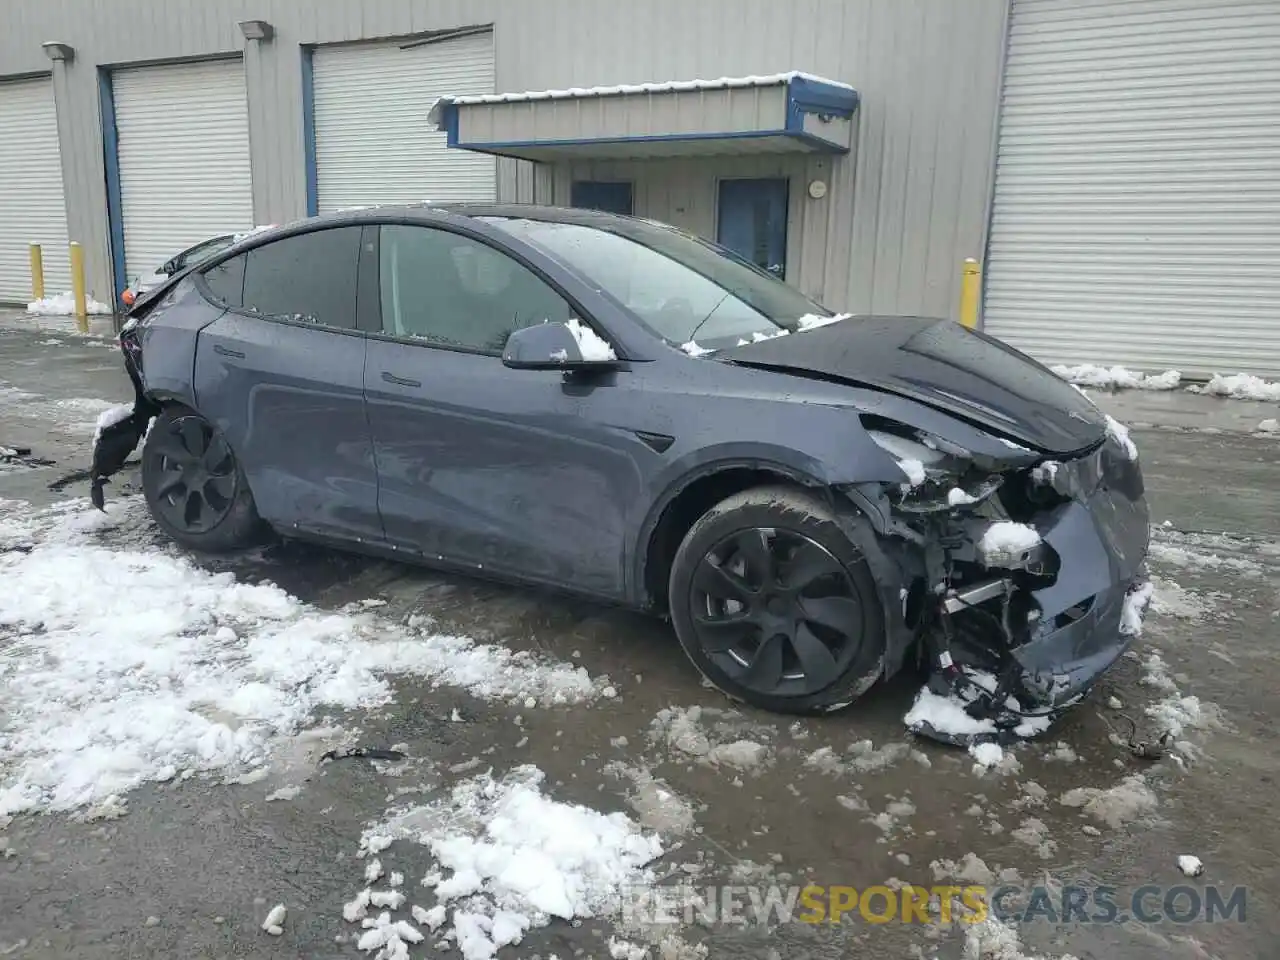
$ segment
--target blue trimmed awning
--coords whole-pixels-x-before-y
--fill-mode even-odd
[[[443,97],[432,106],[429,120],[446,133],[449,147],[537,161],[583,158],[645,158],[754,153],[848,153],[852,146],[859,93],[846,84],[797,71],[774,75],[623,85],[474,96]]]

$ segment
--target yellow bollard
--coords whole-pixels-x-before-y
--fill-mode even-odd
[[[977,259],[967,258],[963,262],[959,316],[960,323],[970,329],[977,329],[981,285],[981,271]]]
[[[30,242],[30,262],[32,298],[37,301],[44,298],[44,277],[41,244],[34,242]]]
[[[81,245],[77,242],[71,242],[69,246],[74,302],[78,329],[83,333],[88,333],[87,310],[83,253]]]

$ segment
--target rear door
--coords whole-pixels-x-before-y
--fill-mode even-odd
[[[201,272],[197,283],[206,297],[228,309],[199,335],[194,383],[200,410],[224,431],[246,472],[261,516],[278,526],[327,536],[376,541],[383,539],[377,504],[377,478],[363,396],[366,341],[357,323],[362,227],[348,226],[316,230],[267,243]]]
[[[379,243],[382,336],[370,335],[366,360],[366,394],[379,474],[379,503],[389,541],[400,548],[474,568],[562,585],[612,597],[622,595],[626,508],[638,496],[636,470],[616,432],[585,414],[595,392],[614,389],[614,373],[575,381],[554,370],[511,370],[500,360],[505,338],[513,329],[549,320],[563,322],[573,314],[570,304],[538,276],[504,252],[447,230],[414,225],[383,225]]]

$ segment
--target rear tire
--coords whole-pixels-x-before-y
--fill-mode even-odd
[[[886,644],[884,610],[871,570],[858,548],[838,526],[829,507],[808,492],[786,487],[761,487],[731,496],[707,512],[688,532],[676,554],[668,580],[670,612],[675,631],[687,655],[710,682],[730,697],[773,712],[800,714],[826,713],[845,707],[871,688],[882,674]]]
[[[263,529],[244,472],[221,431],[195,411],[179,404],[165,407],[156,418],[144,444],[141,470],[144,495],[151,515],[163,531],[186,548],[211,553],[226,552],[251,546],[258,540]]]

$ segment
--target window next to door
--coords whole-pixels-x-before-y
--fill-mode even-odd
[[[628,181],[599,181],[577,180],[571,184],[571,206],[578,208],[593,209],[623,215],[633,215],[633,184]]]

